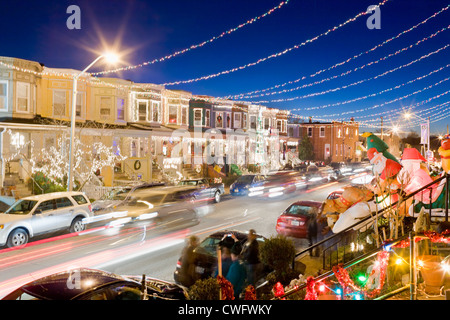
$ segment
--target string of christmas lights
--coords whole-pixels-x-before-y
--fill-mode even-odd
[[[291,109],[291,111],[301,111],[312,110],[323,109],[325,108],[339,106],[370,98],[389,92],[399,89],[405,86],[413,83],[416,81],[422,80],[429,76],[441,71],[450,66],[449,64],[432,71],[427,74],[417,77],[414,79],[396,86],[389,88],[385,89],[381,91],[352,99],[324,105],[314,107],[300,108]],[[360,111],[348,111],[340,114],[346,114],[351,113],[362,112]],[[290,98],[293,99],[295,98]],[[370,107],[373,108],[375,107]]]
[[[379,48],[392,41],[412,31],[422,25],[426,23],[431,19],[434,18],[445,11],[449,9],[450,5],[448,5],[421,22],[391,38],[390,38],[370,49],[366,51],[360,53],[350,58],[324,69],[318,71],[308,76],[304,76],[295,80],[289,81],[282,84],[275,85],[264,89],[251,91],[250,92],[233,95],[226,96],[221,98],[228,99],[240,99],[241,97],[253,95],[254,94],[272,90],[277,89],[284,86],[294,84],[307,78],[308,77],[313,77],[319,74],[333,69],[337,67],[345,64],[364,55],[374,51]]]
[[[263,14],[247,21],[235,27],[223,32],[219,35],[211,38],[198,44],[192,45],[190,47],[177,51],[173,53],[160,58],[155,59],[132,66],[123,67],[104,71],[91,73],[91,75],[103,75],[105,74],[131,70],[150,65],[171,59],[177,56],[193,50],[204,46],[213,42],[225,36],[237,31],[242,28],[251,24],[269,15],[282,7],[287,4],[291,0],[287,0],[280,3],[280,4],[274,7]]]
[[[277,58],[292,51],[300,48],[321,38],[337,30],[350,23],[355,21],[362,16],[366,15],[368,11],[364,11],[359,13],[353,17],[340,24],[329,29],[325,32],[294,46],[260,59],[254,62],[249,63],[241,66],[211,74],[187,80],[183,80],[171,82],[164,83],[161,85],[168,86],[182,84],[197,82],[202,80],[206,80],[228,74],[251,67],[257,65],[270,59]],[[377,5],[381,6],[390,0],[384,0]]]
[[[293,97],[284,99],[277,99],[266,101],[255,101],[255,103],[266,103],[283,102],[296,100],[301,99],[308,98],[342,90],[342,89],[346,89],[350,87],[358,85],[362,83],[377,79],[399,70],[405,67],[411,66],[411,65],[431,56],[432,55],[437,53],[450,47],[450,44],[447,45],[435,51],[425,55],[415,60],[403,65],[393,69],[384,72],[373,77],[360,80],[356,82],[320,92],[311,93],[306,95]],[[270,93],[268,94],[280,94],[294,91],[302,88],[309,85],[303,85],[305,86],[295,88],[287,89],[282,91]],[[309,110],[308,108],[304,110]]]

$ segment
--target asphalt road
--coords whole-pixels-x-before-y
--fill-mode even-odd
[[[334,182],[297,192],[288,198],[263,200],[253,198],[224,196],[220,203],[207,205],[198,208],[200,219],[198,224],[182,226],[162,225],[154,226],[150,220],[120,225],[111,228],[93,227],[79,234],[61,234],[48,238],[39,239],[20,249],[0,249],[0,297],[23,284],[46,275],[73,268],[83,267],[100,269],[123,275],[144,275],[168,281],[173,281],[173,272],[187,237],[194,234],[201,239],[216,231],[224,229],[246,231],[252,228],[265,237],[276,236],[275,226],[278,215],[292,203],[297,200],[312,200],[323,201],[329,193],[346,184]],[[307,246],[307,240],[293,239],[298,250]]]

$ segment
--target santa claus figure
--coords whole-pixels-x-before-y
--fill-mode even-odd
[[[379,176],[382,180],[386,180],[388,178],[394,177],[401,170],[402,166],[401,164],[393,160],[389,159],[385,156],[383,152],[378,152],[376,148],[372,148],[367,151],[370,162],[373,166],[372,170],[375,176]]]

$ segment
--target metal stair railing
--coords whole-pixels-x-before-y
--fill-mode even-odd
[[[324,239],[305,249],[296,254],[292,262],[292,268],[294,269],[295,265],[295,261],[300,257],[309,252],[313,252],[313,249],[316,249],[328,241],[335,239],[342,238],[342,235],[348,231],[354,228],[358,229],[364,226],[368,225],[372,222],[381,214],[399,204],[399,202],[404,201],[414,196],[424,190],[445,179],[446,180],[446,184],[442,192],[446,192],[445,195],[445,221],[448,221],[448,212],[449,180],[450,176],[446,172],[443,176],[433,181],[419,189],[407,195],[402,199],[391,204],[379,210],[377,215],[370,215],[362,219],[358,222],[348,227],[340,232],[333,235]],[[340,240],[332,244],[332,246],[336,245]]]

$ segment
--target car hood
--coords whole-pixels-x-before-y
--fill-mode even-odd
[[[98,200],[94,202],[93,201],[92,206],[93,210],[97,210],[104,209],[111,207],[118,204],[122,202],[122,200]]]

